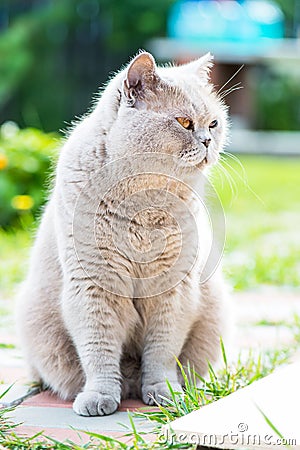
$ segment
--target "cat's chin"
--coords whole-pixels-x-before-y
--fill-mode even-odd
[[[202,153],[202,155],[199,151],[199,153],[189,154],[185,154],[182,156],[181,157],[181,165],[184,166],[189,167],[193,166],[193,167],[202,165],[206,163],[207,163],[207,155],[206,153]]]
[[[208,165],[209,165],[209,163],[206,155],[205,157],[200,158],[182,159],[181,164],[184,167],[189,168],[193,168],[202,169]]]
[[[206,154],[206,156],[198,163],[196,164],[197,168],[201,169],[215,165],[218,161],[219,157],[218,153],[210,153],[210,152]]]
[[[196,164],[196,167],[199,169],[204,169],[208,164],[207,157],[205,157],[200,163]]]
[[[213,159],[215,159],[213,157],[208,150],[203,148],[204,149],[194,149],[187,151],[182,151],[180,157],[181,155],[181,165],[187,167],[195,167],[199,169],[203,169],[205,167],[214,163]]]

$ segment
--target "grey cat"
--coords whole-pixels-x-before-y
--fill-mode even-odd
[[[182,391],[182,383],[175,356],[185,365],[189,362],[202,376],[207,370],[207,361],[214,363],[220,355],[220,336],[226,332],[228,306],[220,269],[215,268],[205,280],[203,276],[208,255],[209,232],[204,217],[202,196],[206,170],[217,161],[226,140],[227,128],[226,108],[209,83],[210,54],[183,66],[158,68],[151,54],[143,51],[109,82],[93,110],[73,129],[61,152],[56,172],[55,185],[41,221],[32,254],[28,276],[22,287],[17,309],[20,337],[30,369],[30,376],[65,399],[75,399],[73,406],[75,412],[83,416],[106,415],[116,411],[122,397],[139,397],[147,404],[164,401],[162,397],[168,397],[167,378],[176,391]]]

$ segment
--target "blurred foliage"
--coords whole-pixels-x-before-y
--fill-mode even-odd
[[[299,0],[275,0],[275,2],[279,5],[283,12],[285,16],[286,24],[286,36],[289,37],[293,37],[298,32],[295,28],[296,21],[300,19],[300,7]],[[295,16],[298,15],[297,17]],[[299,22],[298,25],[299,27]]]
[[[46,198],[45,192],[43,188],[49,185],[51,166],[53,160],[57,154],[58,142],[57,136],[53,134],[46,134],[36,129],[28,129],[20,130],[15,123],[7,122],[0,127],[0,227],[7,227],[15,226],[26,223],[38,215]]]
[[[6,120],[14,120],[23,127],[30,126],[49,131],[62,128],[76,116],[85,112],[94,93],[108,79],[108,74],[120,68],[134,54],[141,48],[146,48],[149,38],[166,35],[166,21],[169,8],[175,0],[1,0],[0,8],[0,123]],[[265,72],[255,88],[258,98],[258,127],[268,129],[290,129],[299,128],[297,105],[291,106],[291,99],[299,97],[299,90],[293,77]],[[300,19],[300,0],[275,0],[281,7],[286,17],[286,36],[296,35]],[[281,113],[275,114],[278,109]]]
[[[299,82],[300,76],[300,67],[294,64],[286,65],[275,66],[263,69],[262,67],[256,77],[260,81],[254,87],[256,98],[256,105],[255,126],[260,129],[271,130],[288,130],[295,131],[300,130],[300,86]]]
[[[33,126],[47,130],[55,130],[61,127],[65,120],[70,121],[76,115],[84,112],[91,99],[92,95],[102,83],[106,81],[109,73],[113,70],[117,70],[152,37],[164,34],[167,11],[173,0],[128,0],[120,2],[119,0],[63,0],[35,1],[13,0],[0,3],[0,17],[6,15],[9,27],[1,33],[0,46],[0,123],[8,118],[17,122],[22,126]]]

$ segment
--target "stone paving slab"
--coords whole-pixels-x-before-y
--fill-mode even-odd
[[[19,406],[10,415],[15,423],[21,423],[29,427],[37,427],[41,429],[62,428],[74,428],[80,430],[93,431],[100,432],[104,430],[106,434],[113,432],[121,432],[126,433],[127,428],[131,429],[127,412],[118,411],[111,415],[107,416],[85,417],[79,416],[70,408],[53,407]],[[147,421],[138,419],[134,421],[139,431],[149,431],[153,429],[153,425]]]
[[[54,407],[67,408],[72,409],[72,402],[63,400],[56,395],[48,391],[44,391],[25,400],[22,404],[22,406],[49,407],[48,408]],[[133,399],[128,399],[122,401],[118,409],[118,411],[122,412],[142,410],[145,411],[156,411],[157,409],[156,407],[152,407],[145,405],[142,401]]]
[[[72,402],[64,401],[57,396],[47,391],[44,391],[27,399],[8,415],[15,424],[21,424],[14,431],[21,435],[29,437],[41,432],[52,438],[63,441],[67,439],[79,444],[83,444],[90,438],[83,431],[95,432],[99,434],[106,435],[125,442],[131,441],[126,435],[127,431],[131,429],[128,412],[147,411],[156,411],[158,408],[146,406],[141,401],[130,399],[122,402],[117,412],[110,416],[98,417],[84,417],[76,415],[72,408]],[[13,401],[26,394],[28,390],[28,386],[20,385],[14,385],[8,393],[0,400],[4,405],[8,402]],[[153,430],[153,424],[143,419],[135,419],[135,423],[137,430],[147,434]],[[0,385],[0,395],[10,386],[8,385]],[[148,439],[151,440],[150,434]]]
[[[66,401],[61,399],[57,396],[48,391],[44,391],[26,400],[21,404],[24,406],[28,406],[49,407],[47,408],[55,407],[68,408],[72,408],[72,402]]]
[[[32,395],[22,402],[22,406],[37,407],[52,408],[50,407],[72,409],[72,401],[61,400],[57,395],[48,391],[44,391]],[[6,391],[8,392],[1,398],[0,403],[5,404],[16,401],[21,397],[26,395],[31,388],[30,386],[22,384],[15,384],[11,385],[7,384],[2,384],[0,387],[0,396]],[[118,411],[122,412],[143,410],[144,411],[157,411],[156,407],[145,405],[142,401],[134,399],[127,399],[122,401],[118,409]]]

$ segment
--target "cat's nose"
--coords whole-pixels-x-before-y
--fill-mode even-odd
[[[211,138],[206,138],[202,140],[201,139],[201,143],[207,148],[208,148],[211,141]]]

